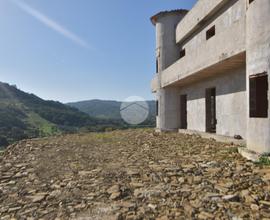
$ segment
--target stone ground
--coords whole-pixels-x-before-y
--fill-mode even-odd
[[[71,135],[24,141],[9,147],[0,157],[0,219],[98,219],[102,220],[119,219],[157,219],[162,220],[173,219],[270,219],[270,168],[248,162],[238,154],[236,146],[218,143],[213,140],[206,140],[196,136],[176,134],[161,134],[155,133],[151,130],[127,130],[100,134],[96,133]]]

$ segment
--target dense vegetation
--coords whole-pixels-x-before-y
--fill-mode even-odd
[[[126,128],[135,128],[150,127],[154,127],[156,122],[156,102],[154,101],[147,101],[147,102],[149,109],[149,113],[148,117],[142,124],[138,125],[130,125],[128,124],[122,119],[120,111],[122,103],[122,102],[115,101],[97,100],[91,100],[87,101],[84,101],[69,103],[66,104],[70,106],[76,108],[82,112],[86,113],[87,114],[91,117],[92,117],[103,120],[107,120],[116,122],[117,126],[115,126],[115,124],[111,126],[111,128],[115,128],[116,127],[121,129]]]
[[[107,106],[99,107],[98,109],[94,108],[95,115],[92,116],[71,106],[62,104],[63,103],[52,101],[46,101],[32,94],[26,93],[8,84],[0,82],[0,148],[16,141],[27,138],[41,137],[60,134],[68,132],[87,131],[99,131],[129,128],[130,126],[125,123],[120,117],[111,117],[108,113],[112,112],[120,114],[119,112],[120,106],[113,110]],[[153,117],[149,117],[149,119],[139,126],[154,126],[154,121]]]
[[[83,112],[87,113],[89,116],[102,119],[113,119],[122,121],[121,114],[120,115],[121,102],[113,101],[95,100],[91,100],[89,101],[85,101],[70,103],[68,103],[69,106],[74,107]],[[151,127],[155,125],[156,105],[155,101],[147,101],[147,103],[149,107],[149,114],[148,118],[143,124],[143,125]]]

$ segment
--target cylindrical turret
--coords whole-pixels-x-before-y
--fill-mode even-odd
[[[247,61],[247,89],[249,108],[249,113],[247,121],[247,142],[248,148],[257,152],[265,153],[266,152],[270,152],[270,120],[269,118],[270,114],[269,105],[270,93],[268,88],[269,86],[270,62],[270,27],[269,23],[270,19],[270,0],[255,0],[253,1],[248,1],[247,18],[247,32],[246,39],[247,47],[246,51]]]
[[[161,12],[155,15],[151,18],[152,23],[156,26],[156,56],[158,63],[158,72],[161,72],[175,62],[179,57],[179,48],[176,43],[176,27],[177,25],[187,13],[187,10],[175,10],[173,11],[169,11]]]
[[[186,10],[175,10],[173,11],[169,11],[161,12],[155,15],[151,19],[152,23],[156,26],[156,60],[157,64],[158,84],[159,88],[156,94],[158,103],[157,129],[162,130],[171,130],[179,128],[179,120],[177,120],[176,110],[179,106],[177,106],[177,102],[179,97],[176,97],[176,92],[172,89],[161,89],[161,77],[162,71],[167,68],[179,59],[180,55],[180,49],[176,42],[176,28],[177,24],[181,21],[188,11]]]

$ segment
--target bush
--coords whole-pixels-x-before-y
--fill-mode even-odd
[[[0,137],[0,147],[5,147],[9,145],[9,144],[6,138],[4,137]]]
[[[114,130],[114,128],[110,127],[106,128],[105,127],[105,132],[110,132]]]
[[[258,163],[260,165],[270,166],[270,158],[266,156],[261,156]]]

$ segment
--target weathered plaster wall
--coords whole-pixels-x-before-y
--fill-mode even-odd
[[[179,89],[177,88],[167,88],[165,89],[161,89],[160,92],[161,96],[160,97],[160,102],[164,106],[161,106],[159,118],[159,126],[160,130],[167,131],[174,130],[178,130],[180,126],[180,113],[179,115],[180,109],[180,104]]]
[[[187,108],[188,114],[188,129],[193,130],[205,132],[206,130],[206,126],[205,93],[205,89],[216,87],[216,105],[217,127],[217,134],[229,136],[240,135],[244,138],[246,138],[246,113],[247,109],[246,96],[246,72],[244,67],[241,69],[235,70],[234,72],[228,73],[196,83],[180,89],[178,92],[179,96],[183,94],[187,94],[188,100]]]
[[[270,81],[269,77],[270,73],[270,27],[269,23],[270,19],[270,0],[254,0],[249,6],[247,12],[247,79],[249,79],[249,75],[265,72],[265,70],[268,74],[268,81],[270,87]],[[248,148],[258,152],[270,152],[270,105],[268,108],[268,118],[251,118],[247,114],[247,120],[248,124],[247,131],[247,144]],[[270,91],[268,88],[268,105],[269,105],[270,101]],[[249,87],[249,83],[247,83],[248,89]],[[246,98],[249,100],[249,97]]]
[[[249,118],[249,75],[268,72],[268,81],[270,86],[270,0],[254,0],[250,5],[248,0],[199,0],[192,10],[178,23],[175,35],[173,36],[172,20],[168,17],[157,26],[157,56],[160,62],[159,73],[152,81],[152,91],[157,91],[157,98],[159,102],[159,115],[156,125],[162,130],[170,130],[180,126],[180,94],[188,94],[188,129],[192,130],[205,131],[205,88],[216,87],[217,97],[216,101],[217,109],[217,134],[230,136],[239,135],[247,139],[247,145],[249,149],[259,152],[270,152],[270,88],[268,91],[268,118]],[[216,28],[216,35],[210,39],[206,41],[206,31],[214,24]],[[181,48],[186,48],[186,56],[177,60]],[[173,39],[180,44],[174,46]]]
[[[157,95],[158,105],[157,128],[163,130],[168,130],[172,129],[177,128],[176,121],[172,119],[177,117],[177,115],[173,113],[173,109],[177,108],[177,103],[173,101],[176,100],[177,94],[172,91],[168,90],[161,89],[161,83],[162,71],[176,61],[179,57],[179,49],[176,44],[175,37],[175,27],[184,16],[184,14],[172,12],[173,13],[165,13],[157,18],[156,25],[156,58],[158,61],[158,72],[156,76],[155,84],[157,87]]]
[[[193,34],[182,46],[182,47],[186,49],[186,56],[174,63],[162,72],[162,87],[166,86],[183,78],[189,76],[210,66],[227,59],[246,50],[246,19],[245,15],[246,11],[246,4],[245,0],[231,0],[226,6],[201,27],[201,29]],[[216,26],[216,35],[210,39],[206,41],[206,31],[214,25]]]
[[[157,92],[157,91],[159,88],[159,83],[158,74],[155,74],[154,78],[151,80],[151,90],[153,93]]]
[[[164,70],[169,66],[175,62],[179,57],[179,48],[176,43],[175,36],[175,27],[184,16],[184,14],[178,14],[173,12],[171,13],[167,13],[161,16],[157,19],[156,26],[156,57],[158,61],[158,72],[160,72]]]
[[[194,30],[197,26],[198,28],[198,23],[200,23],[208,17],[211,16],[212,12],[217,8],[222,4],[222,3],[230,1],[228,0],[199,0],[192,9],[185,17],[177,26],[176,33],[176,38],[177,42],[181,41],[184,37]]]

